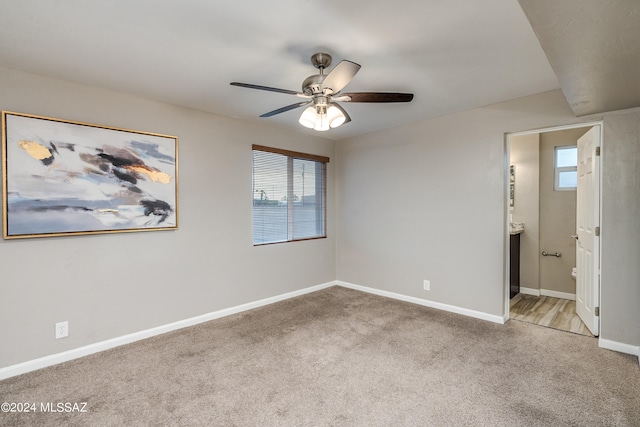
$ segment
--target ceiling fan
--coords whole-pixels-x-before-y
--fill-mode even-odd
[[[397,102],[410,102],[413,98],[413,94],[409,93],[385,92],[363,92],[339,93],[353,78],[362,66],[346,59],[337,64],[326,76],[323,71],[331,64],[332,57],[326,53],[316,53],[311,58],[311,62],[320,72],[306,78],[302,84],[302,92],[265,86],[236,82],[230,82],[231,85],[298,96],[306,100],[280,108],[261,115],[260,117],[269,117],[307,105],[299,120],[300,124],[318,131],[325,131],[351,121],[349,115],[338,102],[388,103]]]

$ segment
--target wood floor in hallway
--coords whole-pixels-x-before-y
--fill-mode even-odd
[[[575,301],[544,296],[536,296],[530,295],[518,294],[510,300],[510,318],[517,320],[587,336],[593,336],[584,324],[576,314],[576,305]]]

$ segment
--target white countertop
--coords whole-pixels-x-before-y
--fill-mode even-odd
[[[511,235],[521,234],[524,230],[524,223],[511,223],[509,229],[510,236]]]

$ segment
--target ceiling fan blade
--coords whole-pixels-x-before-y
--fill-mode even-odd
[[[248,88],[281,93],[299,96],[304,97],[310,97],[303,93],[290,90],[270,87],[258,85],[244,83],[236,82],[231,82],[230,85]]]
[[[260,117],[269,117],[303,106],[312,103],[311,99],[310,101],[305,101],[289,105],[269,112],[261,115]]]
[[[327,74],[322,83],[321,89],[323,90],[327,88],[331,89],[333,93],[337,93],[347,85],[357,73],[361,67],[359,64],[347,60],[343,60],[338,64]]]
[[[354,93],[345,93],[333,98],[334,101],[353,102],[380,103],[408,102],[412,101],[414,95],[410,93],[380,92],[356,92]]]

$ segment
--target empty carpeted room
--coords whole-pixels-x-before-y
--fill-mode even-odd
[[[635,426],[640,418],[640,53],[639,5],[634,0],[529,0],[365,2],[305,1],[246,2],[118,0],[108,2],[0,0],[0,109],[2,113],[2,236],[0,247],[0,425],[302,425]],[[542,221],[517,217],[526,200],[520,192],[530,182],[575,201],[574,230],[561,234],[562,247],[542,244],[527,254]],[[591,333],[576,334],[510,318],[510,302],[516,292],[575,300],[575,314]],[[558,131],[578,137],[550,148],[577,147],[576,166],[556,165],[556,177],[531,175],[524,163],[513,164],[515,141],[521,153],[542,153],[542,135]],[[542,279],[550,269],[572,259],[560,274],[570,287],[554,292]],[[576,185],[564,189],[560,177],[574,174]],[[513,253],[515,234],[521,251]]]

